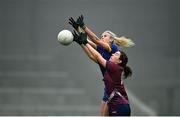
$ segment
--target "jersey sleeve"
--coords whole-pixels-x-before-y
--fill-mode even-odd
[[[114,53],[120,50],[120,49],[117,45],[113,44],[110,45],[111,49],[111,53]]]

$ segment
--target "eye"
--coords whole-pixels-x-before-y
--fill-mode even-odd
[[[121,54],[118,53],[114,53],[118,56]]]

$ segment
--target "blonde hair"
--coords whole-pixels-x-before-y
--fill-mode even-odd
[[[119,37],[114,33],[108,30],[104,32],[106,32],[109,33],[114,42],[115,43],[119,46],[124,47],[131,47],[135,45],[135,43],[130,39],[123,36]]]

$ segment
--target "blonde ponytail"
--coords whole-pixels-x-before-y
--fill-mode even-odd
[[[112,37],[114,38],[114,42],[119,46],[126,47],[131,47],[135,45],[135,43],[130,39],[123,36],[121,37]]]
[[[131,47],[135,45],[135,43],[130,39],[123,36],[121,37],[116,37],[118,36],[114,33],[108,30],[106,31],[104,31],[110,34],[112,39],[114,40],[114,44],[115,42],[118,46],[125,47]]]

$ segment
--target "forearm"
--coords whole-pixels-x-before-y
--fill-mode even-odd
[[[97,44],[96,44],[90,40],[89,39],[87,40],[90,45],[95,49],[97,49]]]
[[[91,30],[87,27],[85,27],[84,31],[87,33],[91,41],[95,43],[96,44],[100,45],[100,46],[110,52],[111,52],[111,49],[109,45],[108,44],[108,43],[101,41]],[[92,43],[89,43],[94,47],[94,43],[93,46]]]
[[[97,62],[97,61],[93,55],[89,50],[83,43],[81,46],[88,57],[95,62]]]
[[[95,34],[96,33],[94,33],[87,27],[85,27],[84,30],[87,34],[89,36],[90,40],[97,44],[98,44],[99,39],[100,40]]]
[[[94,49],[91,45],[87,44],[86,45],[86,46],[91,53],[95,58],[97,61],[98,56],[101,56],[100,53],[96,52],[98,51]]]
[[[95,60],[103,66],[105,67],[106,65],[106,61],[101,55],[101,54],[96,51],[92,46],[87,43],[86,46],[94,57]]]

